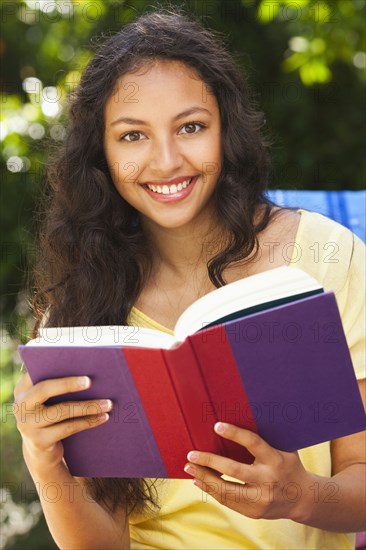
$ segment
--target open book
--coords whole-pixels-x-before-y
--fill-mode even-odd
[[[324,292],[319,283],[302,271],[291,267],[280,267],[227,285],[200,298],[183,313],[176,324],[174,336],[154,330],[137,327],[67,327],[43,329],[39,338],[19,347],[20,354],[34,383],[44,379],[75,375],[88,375],[93,380],[89,390],[53,398],[52,402],[107,398],[112,399],[114,405],[107,423],[64,439],[65,458],[72,475],[91,477],[163,477],[188,478],[183,469],[188,451],[194,449],[210,451],[250,463],[253,459],[246,449],[215,434],[212,427],[219,419],[257,432],[271,445],[282,450],[291,451],[360,431],[365,429],[365,415],[334,294]]]
[[[87,345],[97,345],[108,346],[112,345],[152,347],[157,348],[171,348],[184,341],[186,337],[209,327],[249,315],[264,310],[323,292],[321,285],[313,278],[301,270],[295,268],[282,267],[263,272],[229,284],[213,291],[200,298],[185,310],[178,320],[175,327],[174,336],[157,330],[130,326],[67,327],[45,328],[40,330],[40,335],[37,339],[29,341],[27,345],[46,345],[50,344],[82,346]]]

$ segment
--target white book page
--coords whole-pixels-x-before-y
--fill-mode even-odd
[[[185,310],[176,323],[174,337],[158,330],[141,327],[125,326],[52,327],[41,328],[39,337],[26,344],[32,346],[36,345],[45,346],[51,345],[68,346],[114,346],[160,348],[167,349],[174,347],[188,336],[198,331],[214,321],[232,313],[277,299],[288,297],[322,288],[320,284],[312,277],[300,269],[286,266],[282,266],[234,282],[213,291],[200,298]]]
[[[182,341],[188,336],[198,331],[214,321],[231,313],[271,301],[323,288],[315,279],[300,269],[284,266],[274,269],[259,273],[229,284],[213,291],[200,298],[185,310],[178,320],[175,327],[175,337],[177,341]]]
[[[164,348],[169,349],[174,343],[174,338],[170,335],[157,330],[140,327],[126,326],[86,326],[82,327],[53,327],[40,329],[40,336],[27,343],[27,346],[76,346],[80,347],[87,346],[110,346]]]

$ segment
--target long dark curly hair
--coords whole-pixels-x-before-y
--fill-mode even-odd
[[[45,218],[39,234],[39,259],[36,269],[36,293],[34,305],[38,320],[34,330],[36,335],[42,318],[45,326],[128,324],[129,314],[151,272],[152,264],[151,250],[140,224],[136,222],[138,214],[117,192],[108,169],[103,148],[104,122],[104,107],[120,77],[156,60],[177,60],[194,69],[218,101],[222,128],[223,164],[214,195],[215,208],[230,237],[226,246],[207,262],[208,277],[216,287],[224,286],[223,270],[234,262],[243,261],[258,250],[257,234],[267,226],[271,216],[272,203],[265,196],[270,166],[267,140],[260,134],[264,116],[255,110],[245,77],[219,39],[193,18],[180,12],[158,10],[140,17],[106,41],[86,67],[75,95],[71,98],[68,134],[62,148],[49,164],[47,197],[43,207]],[[152,485],[144,479],[88,479],[88,484],[93,496],[112,510],[124,504],[128,511],[139,509],[154,502]],[[258,223],[254,216],[260,204],[262,215]]]

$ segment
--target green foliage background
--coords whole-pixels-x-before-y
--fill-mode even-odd
[[[10,410],[13,386],[19,375],[19,362],[16,352],[16,344],[29,338],[33,321],[27,303],[29,297],[24,290],[33,256],[34,216],[49,149],[58,146],[65,134],[65,109],[68,95],[77,83],[81,72],[98,42],[156,4],[139,0],[117,1],[85,0],[2,0],[0,14],[3,31],[0,46],[2,63],[1,86],[1,202],[2,236],[0,278],[2,289],[0,305],[2,318],[1,337],[2,464],[1,468],[2,488],[0,505],[3,513],[1,548],[50,549],[54,547],[40,514],[34,489],[21,459],[21,445]],[[366,57],[365,48],[365,0],[193,0],[169,3],[184,6],[210,27],[224,34],[239,63],[247,70],[257,100],[266,117],[268,128],[274,138],[272,186],[276,188],[323,189],[362,189],[365,173],[363,157],[365,134],[364,106]],[[20,517],[26,532],[21,536]]]

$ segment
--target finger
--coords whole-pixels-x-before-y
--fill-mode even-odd
[[[220,481],[223,481],[220,474],[211,469],[196,464],[187,463],[184,467],[184,471],[190,475],[194,478],[194,482],[199,481],[202,483],[210,484],[214,484],[215,489],[218,485]]]
[[[220,422],[217,422],[214,427],[216,433],[221,436],[247,448],[248,451],[257,459],[262,462],[269,462],[278,455],[278,450],[273,448],[256,433],[234,425]]]
[[[190,451],[187,456],[192,466],[202,466],[216,471],[244,482],[251,483],[257,482],[257,471],[255,467],[251,465],[246,465],[225,457],[211,453],[195,451]],[[187,470],[187,473],[193,474]]]
[[[243,491],[246,486],[245,484],[227,481],[222,478],[216,473],[206,468],[198,466],[194,466],[196,475],[195,474],[194,485],[201,489],[206,493],[210,495],[221,503],[235,509],[233,505],[234,503],[238,503],[243,500]]]
[[[70,377],[50,379],[42,381],[34,385],[34,387],[30,390],[26,400],[28,406],[32,408],[45,402],[52,397],[65,394],[84,390],[90,387],[91,381],[89,377],[83,376],[73,376],[75,377]]]
[[[83,418],[70,419],[53,425],[42,430],[42,447],[47,448],[51,447],[56,443],[72,435],[85,430],[99,426],[107,422],[109,419],[108,413],[102,413],[98,415],[94,415]]]
[[[25,391],[26,391],[33,386],[33,384],[29,375],[27,371],[25,374],[23,374],[19,380],[14,388],[14,398],[16,399],[19,394]]]
[[[100,415],[101,413],[109,411],[112,409],[113,405],[112,401],[108,399],[101,400],[90,400],[75,402],[69,402],[52,405],[46,407],[42,407],[40,414],[40,424],[44,425],[53,424],[69,419],[80,417]]]
[[[258,519],[263,517],[262,494],[261,486],[258,484],[251,484],[229,481],[222,478],[211,470],[200,466],[194,466],[196,472],[196,476],[193,482],[195,486],[199,488],[204,492],[211,496],[223,505],[228,507],[248,517]]]

